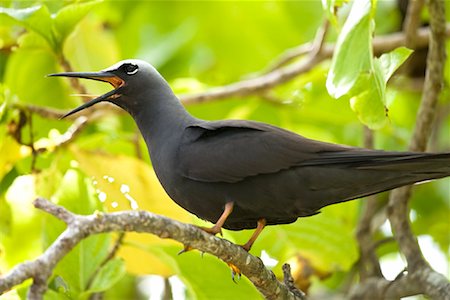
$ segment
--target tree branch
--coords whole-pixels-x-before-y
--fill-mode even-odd
[[[406,17],[403,26],[403,30],[405,33],[405,39],[406,45],[410,48],[416,48],[415,41],[417,35],[417,31],[421,24],[420,18],[422,9],[425,1],[423,0],[416,0],[414,1],[408,1],[408,7]]]
[[[413,234],[408,219],[408,203],[412,187],[404,187],[391,192],[388,210],[389,218],[396,238],[399,244],[401,253],[405,255],[408,265],[407,272],[403,273],[395,280],[391,282],[381,277],[377,270],[371,274],[369,268],[368,278],[355,287],[350,294],[350,299],[364,299],[368,298],[381,299],[396,299],[422,293],[437,299],[450,299],[450,284],[446,278],[432,269],[425,260],[422,254],[416,238]],[[432,129],[438,98],[443,82],[443,69],[445,58],[445,39],[446,33],[443,2],[438,0],[429,1],[431,20],[430,50],[427,62],[428,66],[421,106],[418,113],[416,127],[410,145],[410,151],[425,151]],[[417,47],[418,38],[414,35],[417,29],[418,18],[420,13],[421,1],[417,1],[408,11],[409,21],[414,28],[405,27],[407,44]],[[368,231],[365,227],[360,225],[359,230]],[[370,260],[370,257],[365,259]]]
[[[274,65],[285,65],[302,56],[310,52],[313,47],[313,43],[307,43],[297,47],[286,50],[272,65],[273,71],[266,73],[262,71],[263,75],[253,78],[210,89],[196,94],[187,94],[179,96],[180,100],[186,105],[222,99],[238,96],[240,97],[249,95],[262,93],[269,89],[293,79],[297,76],[310,70],[316,65],[328,58],[332,56],[334,49],[334,44],[326,43],[319,39],[327,30],[321,29],[324,31],[317,34],[316,44],[320,44],[320,50],[316,55],[310,56],[305,60],[292,64],[282,68],[275,68]],[[401,46],[405,46],[405,33],[400,32],[382,36],[378,36],[373,39],[373,51],[377,56]],[[65,113],[62,111],[44,107],[40,107],[32,105],[19,105],[24,108],[43,117],[58,119]],[[418,28],[415,40],[416,47],[424,46],[428,45],[430,32],[429,28]],[[450,36],[450,24],[447,24],[445,31],[445,36]],[[110,105],[102,107],[98,105],[88,111],[97,109],[102,110]]]
[[[430,17],[431,32],[429,46],[429,53],[427,59],[427,69],[423,96],[419,110],[416,125],[410,145],[409,149],[412,151],[425,151],[429,136],[430,137],[439,94],[443,83],[443,68],[446,56],[445,51],[445,15],[444,2],[441,0],[430,0],[428,3],[431,19]],[[395,236],[399,245],[401,252],[405,255],[408,265],[409,276],[414,279],[416,285],[420,286],[425,293],[436,299],[450,299],[450,283],[440,274],[431,269],[422,254],[416,238],[413,234],[409,223],[408,214],[408,204],[411,192],[411,186],[397,189],[391,192],[388,209],[388,215]]]
[[[219,87],[212,88],[206,91],[190,95],[181,95],[180,99],[183,103],[188,104],[198,103],[231,97],[239,96],[240,97],[260,93],[266,90],[289,81],[301,74],[310,71],[315,65],[332,56],[334,49],[334,44],[323,44],[320,49],[315,55],[309,56],[304,60],[292,64],[282,68],[277,68],[270,72],[254,78],[245,80]],[[383,53],[391,51],[400,46],[405,46],[405,33],[400,32],[373,38],[373,50],[375,55],[379,55]],[[287,50],[288,58],[283,58],[281,64],[285,64],[307,53],[306,49],[312,49],[312,44],[308,43],[292,49]],[[421,28],[417,30],[415,41],[416,47],[427,46],[430,34],[429,28]],[[450,37],[450,24],[447,24],[445,34]],[[280,62],[274,64],[280,66]]]
[[[359,263],[359,275],[362,281],[363,281],[371,277],[382,277],[382,275],[378,257],[375,252],[376,248],[373,247],[373,225],[375,216],[380,209],[380,205],[377,195],[374,195],[366,197],[363,211],[356,230],[356,237],[358,241],[360,256]],[[364,125],[364,147],[370,149],[374,149],[374,132]]]
[[[240,247],[228,241],[209,234],[195,226],[183,223],[145,211],[125,211],[110,213],[98,213],[86,216],[77,215],[42,198],[38,198],[33,202],[36,207],[62,220],[67,223],[67,228],[47,250],[35,260],[19,264],[8,273],[0,277],[0,295],[8,290],[30,278],[34,280],[29,292],[29,298],[36,299],[41,299],[47,287],[47,281],[51,277],[53,269],[60,260],[83,239],[91,235],[100,233],[132,231],[143,233],[151,233],[163,238],[171,238],[191,247],[211,254],[238,267],[241,271],[267,299],[301,299],[282,283],[278,281],[272,271],[267,269],[259,258],[253,256]]]

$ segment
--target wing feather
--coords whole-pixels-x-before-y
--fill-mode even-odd
[[[305,162],[317,158],[319,152],[334,152],[345,151],[353,148],[310,140],[292,132],[266,124],[248,121],[226,120],[227,121],[206,122],[191,126],[185,129],[183,139],[178,153],[179,169],[183,177],[205,182],[237,182],[251,176],[274,173],[278,171],[300,165]]]

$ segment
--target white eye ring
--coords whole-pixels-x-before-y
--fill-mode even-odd
[[[127,65],[127,68],[131,66],[132,67],[134,67],[134,69],[130,71],[126,70],[126,74],[129,75],[133,75],[137,73],[139,69],[137,65],[133,65],[131,63],[128,67]]]

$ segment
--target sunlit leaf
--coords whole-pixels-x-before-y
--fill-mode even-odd
[[[345,23],[337,41],[331,65],[326,84],[328,91],[333,97],[338,98],[348,93],[356,82],[360,74],[369,71],[372,65],[372,56],[371,35],[373,31],[373,26],[371,14],[372,10],[372,5],[371,0],[361,0],[359,1],[354,1],[350,14]]]
[[[100,234],[86,238],[81,242],[67,255],[58,264],[54,271],[55,276],[60,276],[67,284],[67,293],[73,297],[77,298],[77,295],[83,293],[95,272],[108,253],[111,243],[111,239],[109,234]],[[52,198],[57,204],[61,205],[75,213],[82,214],[91,214],[98,210],[102,210],[102,205],[97,197],[89,179],[84,176],[78,169],[69,169],[64,176],[55,194]],[[51,244],[61,233],[66,228],[63,223],[52,216],[47,216],[45,226],[45,240],[47,245]],[[74,272],[78,276],[73,276]]]
[[[26,28],[35,32],[42,36],[49,44],[53,48],[55,48],[56,44],[55,38],[53,34],[52,19],[49,11],[45,5],[40,5],[27,8],[18,9],[6,8],[0,7],[0,14],[5,15],[13,19]]]
[[[98,193],[102,195],[101,199],[109,211],[136,209],[141,209],[164,215],[180,221],[190,222],[193,216],[181,208],[170,199],[162,188],[153,171],[147,163],[132,157],[121,155],[112,155],[81,151],[73,147],[72,151],[84,171],[92,177]],[[146,251],[152,247],[175,243],[171,240],[163,239],[147,234],[127,233],[125,239],[124,246],[119,253],[126,263],[128,271],[137,274],[143,274],[150,273],[164,275],[172,275],[173,269],[159,255],[155,255],[152,251]],[[142,265],[142,261],[149,262]]]
[[[178,275],[186,286],[188,291],[189,298],[202,300],[213,299],[241,299],[244,295],[246,299],[262,299],[261,295],[245,276],[241,277],[237,284],[233,282],[230,268],[222,261],[217,258],[207,254],[203,255],[197,251],[192,251],[179,255],[176,254],[179,250],[173,247],[166,247],[166,252],[170,253],[176,260],[179,271]],[[209,275],[214,273],[214,277]]]
[[[69,103],[61,100],[67,99],[68,91],[59,81],[48,78],[47,75],[55,71],[57,63],[53,54],[43,49],[32,49],[21,49],[16,51],[9,57],[4,76],[4,82],[9,87],[12,94],[17,95],[20,101],[45,106],[58,108],[67,107]]]
[[[413,51],[413,50],[409,49],[405,47],[399,47],[392,51],[387,53],[385,53],[375,60],[379,60],[380,66],[384,74],[384,83],[386,83],[397,69],[403,64]]]
[[[253,247],[252,252],[258,254],[263,250],[282,264],[295,255],[299,254],[308,259],[314,267],[323,272],[334,272],[340,270],[348,270],[358,258],[357,245],[354,239],[353,232],[353,222],[349,222],[340,218],[336,215],[332,216],[334,207],[331,207],[320,214],[312,217],[298,219],[294,224],[282,226],[276,226],[268,228],[263,232]],[[347,210],[348,215],[354,215],[357,211],[353,208]],[[339,204],[350,208],[354,207],[354,203]],[[274,243],[275,240],[280,242]]]
[[[357,114],[360,121],[372,129],[378,129],[384,126],[387,122],[388,112],[386,97],[386,85],[389,79],[398,67],[405,61],[412,51],[403,47],[382,55],[380,58],[374,58],[372,70],[367,74],[361,74],[351,91],[354,96],[350,100],[351,107]]]
[[[354,91],[360,91],[354,93],[354,96],[350,100],[350,104],[352,109],[358,116],[361,122],[372,129],[378,129],[382,127],[387,120],[387,109],[385,103],[386,99],[385,95],[386,91],[386,87],[384,81],[384,75],[379,65],[379,61],[374,61],[374,71],[367,74],[362,74],[359,79],[355,87]]]
[[[57,40],[60,45],[64,42],[68,35],[72,32],[75,27],[83,17],[99,4],[103,1],[101,0],[96,1],[80,2],[68,5],[59,10],[54,17],[54,25],[56,33]]]

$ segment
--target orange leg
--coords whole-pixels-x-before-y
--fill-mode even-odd
[[[251,248],[253,244],[256,240],[264,228],[266,224],[266,220],[264,218],[260,218],[257,223],[257,227],[248,241],[243,245],[241,245],[242,248],[248,252]],[[235,283],[235,280],[236,274],[239,279],[241,275],[241,272],[239,268],[233,264],[231,263],[227,263],[230,268],[231,268],[232,275],[232,279]]]
[[[242,246],[247,252],[250,251],[251,248],[253,244],[256,240],[264,228],[266,224],[266,220],[264,218],[260,218],[257,223],[257,227],[250,238],[247,242],[246,244],[242,245]]]
[[[203,230],[213,235],[215,235],[219,233],[222,235],[222,227],[229,215],[232,213],[233,209],[233,202],[229,202],[225,204],[224,210],[222,214],[213,227],[208,228],[206,227],[199,227]]]
[[[233,208],[233,202],[229,202],[225,204],[224,210],[222,214],[214,226],[210,227],[203,227],[197,226],[201,229],[210,234],[215,235],[219,233],[222,235],[222,227],[228,217],[232,212]],[[181,254],[189,251],[193,249],[193,248],[188,245],[185,245],[184,248],[177,254]]]

